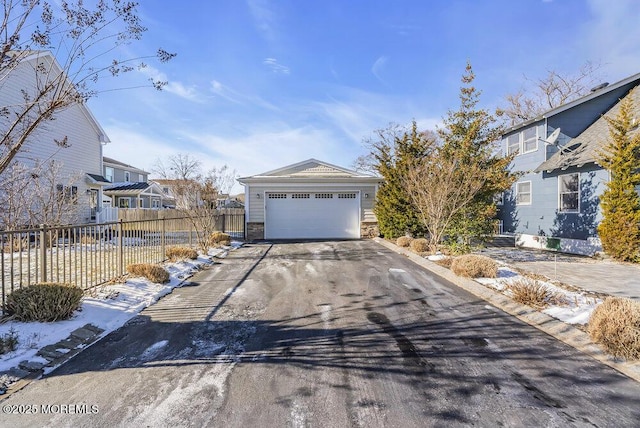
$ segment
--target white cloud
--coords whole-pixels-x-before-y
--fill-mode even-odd
[[[279,63],[278,63],[277,59],[273,58],[265,58],[263,62],[263,64],[267,65],[275,74],[282,74],[289,75],[290,71],[289,67],[286,66]]]
[[[184,99],[195,102],[203,102],[202,98],[198,92],[195,86],[187,86],[178,81],[174,81],[169,79],[166,74],[153,67],[147,65],[146,67],[139,69],[142,73],[157,81],[164,81],[168,82],[166,86],[163,87],[163,90],[173,94]]]
[[[380,56],[374,63],[371,69],[372,74],[381,82],[385,84],[387,84],[381,76],[381,73],[383,69],[388,61],[388,57],[384,56]]]
[[[280,109],[276,106],[260,97],[252,95],[243,94],[216,80],[212,80],[210,90],[216,96],[226,100],[235,104],[257,106],[274,111],[279,111]]]
[[[276,14],[272,8],[272,4],[265,0],[248,0],[247,3],[252,16],[259,32],[262,33],[266,40],[270,42],[275,42],[277,38],[276,23]]]

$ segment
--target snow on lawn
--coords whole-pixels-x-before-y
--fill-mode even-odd
[[[27,360],[45,363],[49,361],[35,355],[44,346],[54,344],[68,337],[72,331],[87,324],[91,324],[105,330],[102,336],[121,327],[127,321],[181,284],[186,279],[207,264],[211,264],[214,257],[223,258],[232,250],[239,247],[243,244],[235,241],[228,247],[211,249],[207,255],[200,255],[198,259],[174,263],[167,263],[163,266],[170,272],[170,281],[165,284],[159,284],[140,277],[128,278],[125,283],[97,287],[94,293],[84,297],[80,309],[68,320],[47,323],[10,321],[0,325],[0,337],[17,336],[18,341],[17,350],[0,355],[0,372],[17,366],[22,361]]]
[[[591,296],[584,292],[569,291],[550,282],[537,280],[538,283],[545,286],[552,292],[562,296],[559,300],[561,304],[549,304],[542,312],[568,324],[587,324],[590,316],[596,306],[602,303],[602,299]],[[492,288],[508,296],[510,293],[508,289],[508,284],[524,279],[522,275],[506,266],[500,266],[498,272],[498,278],[476,278],[475,281]]]

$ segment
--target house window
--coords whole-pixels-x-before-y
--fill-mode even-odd
[[[144,208],[144,203],[143,199],[138,199],[138,207],[140,208]]]
[[[160,201],[161,200],[153,198],[155,199],[152,199],[152,208],[160,208]]]
[[[537,129],[535,126],[526,129],[520,132],[507,137],[507,155],[514,153],[518,153],[522,154],[536,151],[538,147],[537,140]]]
[[[522,182],[516,183],[516,205],[530,205],[532,201],[531,192],[531,181]]]
[[[519,133],[515,134],[514,134],[507,137],[507,155],[518,152],[520,148],[520,134]]]
[[[124,174],[124,181],[126,182],[130,182],[130,173],[129,171],[125,171]]]
[[[57,184],[56,187],[58,198],[68,203],[77,204],[78,200],[77,195],[78,190],[77,186],[64,186],[60,184]]]
[[[537,150],[537,131],[536,127],[532,127],[527,129],[522,132],[523,138],[522,149],[522,153],[532,152]]]
[[[573,173],[571,174],[562,175],[558,177],[559,183],[559,208],[560,212],[576,213],[579,212],[579,194],[580,190],[579,173]]]
[[[163,187],[162,189],[165,194],[169,194],[169,188],[167,187]]]
[[[118,207],[121,208],[129,208],[129,204],[130,202],[129,198],[119,198],[118,203]]]
[[[493,199],[495,204],[498,206],[500,206],[504,205],[504,192],[499,192],[501,193],[495,194]]]
[[[109,182],[113,182],[114,180],[114,169],[111,167],[105,167],[105,177]]]

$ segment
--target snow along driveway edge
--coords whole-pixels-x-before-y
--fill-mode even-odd
[[[405,256],[415,263],[467,291],[488,302],[507,313],[546,333],[603,363],[636,381],[640,383],[640,363],[617,361],[611,356],[602,351],[600,347],[592,342],[588,334],[569,324],[564,323],[546,314],[539,312],[532,308],[515,302],[506,296],[490,289],[471,279],[457,276],[451,271],[410,251],[400,247],[381,238],[374,238],[373,241],[397,253]]]

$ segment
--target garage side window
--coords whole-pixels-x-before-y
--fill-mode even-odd
[[[318,199],[329,199],[333,198],[333,194],[329,193],[317,193],[319,194],[315,194],[315,198]]]
[[[269,199],[286,199],[287,197],[288,196],[284,193],[269,193],[268,196]]]
[[[355,199],[356,197],[356,193],[341,193],[337,195],[339,199]]]
[[[295,193],[293,194],[292,195],[292,199],[309,199],[310,195],[311,194],[305,193]]]

